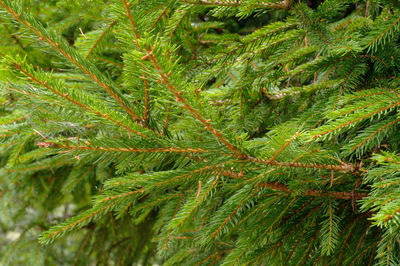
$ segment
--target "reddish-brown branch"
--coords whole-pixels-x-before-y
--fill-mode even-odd
[[[164,125],[162,132],[162,135],[165,135],[168,127],[169,118],[170,104],[169,102],[166,112],[166,115]]]
[[[379,113],[397,106],[400,105],[400,102],[396,102],[388,106],[386,106],[377,110],[376,111],[353,120],[351,121],[349,121],[333,129],[330,129],[326,131],[319,134],[314,135],[310,138],[317,138],[322,136],[339,129],[357,122],[362,120],[373,116]]]
[[[136,27],[132,14],[130,10],[130,7],[127,1],[128,0],[123,0],[124,5],[126,10],[126,14],[128,17],[130,23],[135,35],[135,43],[138,49],[139,50],[140,50],[140,46],[139,45],[138,40],[140,37],[140,36],[136,28]]]
[[[377,134],[381,131],[390,126],[396,123],[400,122],[400,118],[395,120],[390,122],[391,123],[386,124],[375,131],[371,134],[365,139],[360,143],[351,150],[354,151],[358,148],[360,147],[367,142]]]
[[[132,129],[128,126],[123,124],[119,121],[116,120],[112,118],[107,114],[103,114],[95,110],[91,107],[80,102],[72,98],[67,94],[64,94],[51,86],[45,81],[40,80],[24,69],[22,67],[20,64],[13,64],[13,68],[14,67],[27,76],[31,81],[39,84],[59,96],[80,107],[81,108],[91,112],[112,122],[117,125],[122,127],[131,132],[139,136],[147,138],[146,137],[146,136],[139,132]]]
[[[257,193],[257,190],[252,193],[252,194],[247,197],[237,205],[237,206],[229,215],[224,221],[217,229],[217,230],[212,233],[211,238],[214,238],[218,233],[226,224],[239,209],[246,201],[250,199],[253,195]]]
[[[302,195],[304,196],[323,197],[333,197],[331,198],[350,200],[354,199],[358,200],[368,196],[368,194],[366,193],[341,192],[333,191],[323,191],[307,189]],[[275,182],[264,182],[266,183],[261,183],[260,186],[269,188],[273,190],[278,190],[283,192],[287,192],[291,194],[295,192],[289,188],[289,186],[279,183]]]
[[[397,19],[396,19],[394,23],[378,36],[367,45],[370,46],[377,41],[385,34],[390,31],[393,27],[400,22],[400,17]]]
[[[147,55],[157,70],[161,78],[161,82],[166,85],[170,92],[174,94],[176,100],[182,103],[184,108],[187,110],[198,120],[205,126],[205,129],[213,133],[218,139],[220,141],[231,151],[239,158],[244,158],[245,156],[224,137],[222,133],[214,128],[209,122],[209,120],[204,119],[187,101],[186,99],[181,96],[182,92],[178,91],[176,87],[172,85],[168,78],[167,74],[163,74],[165,73],[158,63],[157,59],[153,55],[151,50],[149,50]]]
[[[149,107],[149,90],[147,78],[143,76],[143,77],[140,78],[143,80],[144,86],[145,101],[144,116],[144,120],[147,125],[149,117],[149,115],[148,117]]]
[[[325,197],[331,197],[339,199],[349,199],[353,200],[353,199],[357,200],[368,196],[368,194],[366,193],[357,193],[353,191],[351,192],[345,192],[327,191],[323,191],[307,189],[303,194],[304,196]],[[290,189],[288,185],[286,185],[276,182],[265,182],[258,185],[262,187],[267,187],[271,189],[281,191],[283,192],[294,193],[294,191]],[[224,176],[230,177],[236,179],[241,179],[246,178],[240,174],[235,173],[231,171],[221,171],[220,174]]]
[[[4,125],[14,123],[25,119],[29,117],[31,115],[27,115],[20,117],[9,121],[3,122],[5,123],[0,123],[0,125]]]
[[[322,169],[339,171],[344,172],[351,172],[356,173],[362,170],[358,168],[351,164],[333,165],[324,164],[291,162],[280,162],[272,159],[257,159],[246,155],[242,153],[226,139],[223,135],[223,133],[215,129],[209,122],[209,120],[204,119],[187,101],[186,99],[181,96],[182,92],[177,89],[169,80],[168,77],[158,63],[157,59],[156,59],[151,50],[149,50],[147,56],[146,54],[146,59],[150,59],[157,70],[161,78],[161,82],[167,86],[171,93],[173,93],[177,101],[182,103],[184,108],[190,112],[193,116],[205,126],[205,129],[213,133],[217,138],[220,141],[232,152],[234,153],[237,158],[242,159],[249,161],[267,164],[273,166],[290,167],[299,168]]]
[[[222,6],[228,6],[237,7],[243,5],[243,1],[239,1],[225,0],[226,1],[218,0],[180,0],[183,2],[195,5],[201,5]],[[252,5],[252,7],[258,8],[273,9],[289,9],[291,0],[283,0],[280,2],[272,3],[262,2],[258,2]]]
[[[166,14],[166,12],[168,8],[168,6],[166,6],[154,22],[152,26],[150,27],[149,31],[152,31],[157,24],[161,19],[164,14]]]
[[[143,127],[145,127],[142,122],[142,121],[133,111],[121,98],[117,93],[106,84],[100,80],[98,78],[96,75],[83,65],[77,61],[77,59],[61,48],[59,44],[48,37],[43,35],[39,30],[34,27],[27,21],[21,18],[19,14],[15,13],[15,11],[4,3],[5,2],[0,0],[0,5],[8,12],[14,17],[14,19],[28,27],[28,28],[38,36],[38,40],[42,40],[51,46],[57,51],[61,54],[72,63],[78,67],[83,72],[87,75],[95,82],[109,93],[128,114],[134,121]]]
[[[295,132],[297,133],[293,136],[283,145],[282,146],[269,160],[272,161],[270,162],[274,161],[277,156],[291,143],[294,139],[300,135],[300,132]]]
[[[93,51],[100,41],[106,34],[116,23],[117,21],[115,20],[110,23],[110,24],[103,32],[99,37],[94,43],[90,49],[85,57],[86,60]]]
[[[67,144],[61,145],[63,144],[58,144],[51,142],[40,142],[36,145],[43,147],[50,147],[63,149],[67,149],[68,151],[77,150],[86,150],[99,151],[122,152],[145,153],[156,152],[173,153],[195,153],[208,152],[202,149],[182,148],[169,147],[167,148],[129,148],[117,147],[119,148],[111,147],[105,147],[83,146],[72,146]]]
[[[351,164],[334,165],[326,164],[309,163],[293,162],[282,162],[274,160],[272,161],[269,159],[259,159],[249,156],[248,157],[244,159],[250,161],[254,162],[261,163],[273,166],[288,167],[299,168],[320,169],[331,170],[343,172],[350,172],[357,173],[358,171],[362,171],[362,170]]]
[[[140,35],[139,34],[134,21],[132,14],[130,10],[130,6],[127,1],[128,0],[123,0],[126,11],[126,13],[130,22],[132,29],[135,35],[135,43],[138,50],[142,52],[143,51],[139,44]],[[143,80],[144,86],[144,93],[145,98],[144,100],[145,104],[143,117],[146,127],[148,127],[148,123],[149,115],[148,116],[149,110],[149,90],[147,78],[144,74],[141,78]],[[145,72],[143,68],[143,73]]]
[[[184,195],[182,193],[181,195],[176,208],[175,209],[174,215],[173,215],[172,219],[175,219],[177,213],[179,209]],[[172,229],[169,229],[169,231],[164,243],[163,248],[163,250],[166,250],[166,247],[168,243],[170,236],[172,232]]]
[[[73,223],[63,227],[60,229],[50,234],[49,234],[48,238],[54,237],[56,235],[66,230],[75,226],[80,223],[85,222],[83,221],[87,220],[110,207],[117,203],[118,202],[114,201],[109,204],[90,214],[85,217],[84,217]]]

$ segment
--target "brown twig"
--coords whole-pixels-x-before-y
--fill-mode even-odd
[[[146,73],[145,72],[142,65],[143,72],[143,76],[139,77],[143,80],[144,86],[144,94],[145,99],[144,100],[145,104],[143,118],[144,122],[148,128],[149,110],[149,90],[147,78],[144,73]],[[123,0],[126,11],[126,16],[127,14],[131,26],[135,36],[135,43],[138,50],[142,52],[143,51],[139,44],[140,35],[139,34],[134,21],[132,14],[130,10],[130,6],[127,1],[128,0]]]
[[[147,55],[157,70],[161,78],[161,82],[167,86],[171,93],[173,93],[177,101],[182,103],[184,108],[187,110],[198,120],[205,126],[205,129],[211,132],[231,151],[238,157],[242,158],[246,156],[243,154],[226,139],[221,132],[215,129],[209,122],[209,120],[204,119],[187,101],[186,99],[181,96],[183,94],[174,86],[173,86],[168,77],[160,66],[157,60],[152,53],[152,50],[149,50]]]
[[[52,142],[38,142],[37,145],[41,147],[50,147],[64,149],[68,149],[67,152],[75,150],[81,150],[104,151],[126,152],[141,153],[160,152],[169,153],[197,153],[208,152],[202,149],[184,148],[169,147],[165,148],[129,148],[117,147],[119,148],[111,147],[103,147],[85,146],[81,145],[77,146],[72,146],[68,144],[59,144]]]
[[[8,12],[14,17],[14,19],[28,27],[28,28],[38,36],[38,40],[44,41],[51,46],[68,60],[79,68],[83,72],[91,78],[95,82],[100,86],[106,90],[118,103],[136,123],[143,127],[146,127],[143,122],[133,111],[121,97],[108,85],[102,81],[90,70],[85,66],[80,63],[76,58],[60,47],[59,43],[54,41],[50,38],[48,36],[44,36],[41,31],[36,28],[30,24],[27,20],[22,19],[21,15],[17,14],[13,9],[5,4],[5,2],[0,0],[0,5]],[[152,131],[156,133],[158,132]]]
[[[115,20],[110,23],[110,24],[103,32],[99,37],[94,43],[90,49],[85,57],[86,60],[93,51],[100,41],[106,34],[116,23],[117,21]]]
[[[126,14],[128,17],[130,23],[135,35],[135,43],[139,51],[141,49],[139,45],[138,40],[140,37],[140,36],[136,28],[136,27],[132,14],[130,10],[130,7],[127,1],[128,0],[123,0],[124,5],[126,10]]]
[[[107,114],[103,114],[95,110],[91,107],[80,102],[79,102],[71,97],[67,94],[64,94],[55,88],[51,86],[45,81],[40,80],[27,71],[19,64],[13,64],[13,68],[14,67],[22,73],[26,75],[31,81],[39,84],[59,96],[80,107],[81,108],[91,112],[95,114],[100,117],[102,117],[113,122],[115,124],[124,128],[130,132],[131,132],[139,136],[147,138],[146,137],[146,136],[139,132],[132,129],[128,126],[123,124],[119,121],[116,120],[112,118]]]
[[[282,145],[280,149],[269,159],[271,162],[275,160],[275,159],[289,144],[302,133],[300,132],[296,132],[296,134],[291,137],[284,145]]]
[[[335,191],[323,191],[307,189],[302,195],[304,196],[323,197],[332,197],[332,198],[349,200],[356,199],[361,199],[368,196],[368,194],[366,193],[341,192]],[[289,186],[276,182],[266,182],[260,184],[261,187],[265,187],[269,188],[273,190],[277,190],[290,193],[291,194],[292,194],[296,191],[290,190]]]
[[[243,1],[223,0],[196,0],[198,1],[192,0],[180,0],[183,2],[195,5],[201,5],[222,6],[228,6],[237,7],[243,5]],[[257,1],[257,3],[253,4],[252,3],[252,7],[258,8],[275,9],[289,9],[290,7],[290,0],[282,0],[284,1],[273,3],[261,2]]]
[[[249,156],[244,160],[260,163],[269,165],[273,166],[288,167],[299,168],[320,169],[331,170],[343,172],[351,172],[355,174],[359,172],[364,170],[351,164],[347,164],[337,165],[312,163],[290,162],[282,162],[274,160],[272,161],[269,159],[259,159]]]

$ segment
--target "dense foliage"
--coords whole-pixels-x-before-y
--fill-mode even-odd
[[[65,0],[0,0],[0,89],[0,265],[149,265],[153,264],[178,265],[400,265],[400,178],[399,131],[400,113],[400,1],[394,0],[292,0],[139,0],[87,1]]]

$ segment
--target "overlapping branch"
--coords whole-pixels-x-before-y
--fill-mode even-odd
[[[104,151],[115,152],[121,152],[144,153],[153,153],[151,152],[160,153],[197,153],[208,152],[202,149],[184,148],[169,147],[165,148],[135,148],[113,147],[105,147],[85,146],[81,145],[75,146],[67,144],[59,144],[52,142],[39,142],[37,145],[41,147],[50,147],[62,149],[67,149],[68,151],[79,150]]]
[[[237,7],[243,6],[245,3],[244,1],[236,0],[180,0],[183,2],[195,5],[203,5],[216,6]],[[288,9],[290,8],[291,0],[283,0],[280,2],[270,2],[272,3],[259,1],[251,4],[251,6],[255,8],[274,9]]]
[[[306,191],[301,194],[305,196],[322,197],[330,197],[338,199],[352,200],[356,200],[361,199],[368,196],[368,194],[366,193],[345,192],[331,191],[323,191],[307,189]],[[262,187],[266,187],[271,189],[290,193],[291,194],[295,193],[295,191],[291,190],[289,186],[279,183],[267,182],[269,183],[261,183],[260,186]]]
[[[0,0],[0,5],[16,20],[27,27],[38,36],[38,40],[45,42],[52,47],[62,55],[69,61],[79,68],[82,72],[89,76],[92,80],[108,92],[118,103],[127,113],[132,119],[136,123],[143,127],[148,128],[141,118],[132,110],[127,101],[118,90],[111,85],[103,81],[86,65],[82,64],[81,60],[77,54],[72,55],[62,47],[62,45],[45,34],[40,30],[34,26],[28,21],[18,14],[8,5],[4,1]]]
[[[47,82],[39,79],[22,67],[22,65],[14,62],[13,67],[15,68],[25,75],[33,82],[37,83],[59,96],[78,106],[83,109],[93,113],[100,117],[104,118],[108,120],[109,120],[115,124],[124,128],[130,132],[142,137],[146,138],[147,137],[140,132],[139,132],[130,128],[129,126],[122,123],[121,122],[114,119],[107,114],[105,113],[100,113],[100,112],[85,104],[73,98],[67,94],[60,91],[56,88],[52,86]]]
[[[176,98],[176,100],[182,103],[184,108],[190,112],[194,117],[204,125],[206,130],[210,131],[220,141],[232,152],[240,158],[242,158],[246,156],[243,154],[224,137],[223,133],[214,128],[209,122],[209,121],[204,118],[190,105],[184,97],[182,97],[182,93],[170,82],[168,77],[160,66],[157,60],[153,54],[152,50],[148,50],[148,57],[151,61],[156,69],[157,69],[161,79],[161,82],[167,86],[170,91]]]

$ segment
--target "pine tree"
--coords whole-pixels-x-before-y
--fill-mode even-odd
[[[0,120],[0,265],[154,265],[384,265],[400,265],[400,157],[399,152],[400,60],[400,2],[395,0],[330,0],[320,1],[262,0],[148,0],[144,1],[0,0],[1,107]]]

